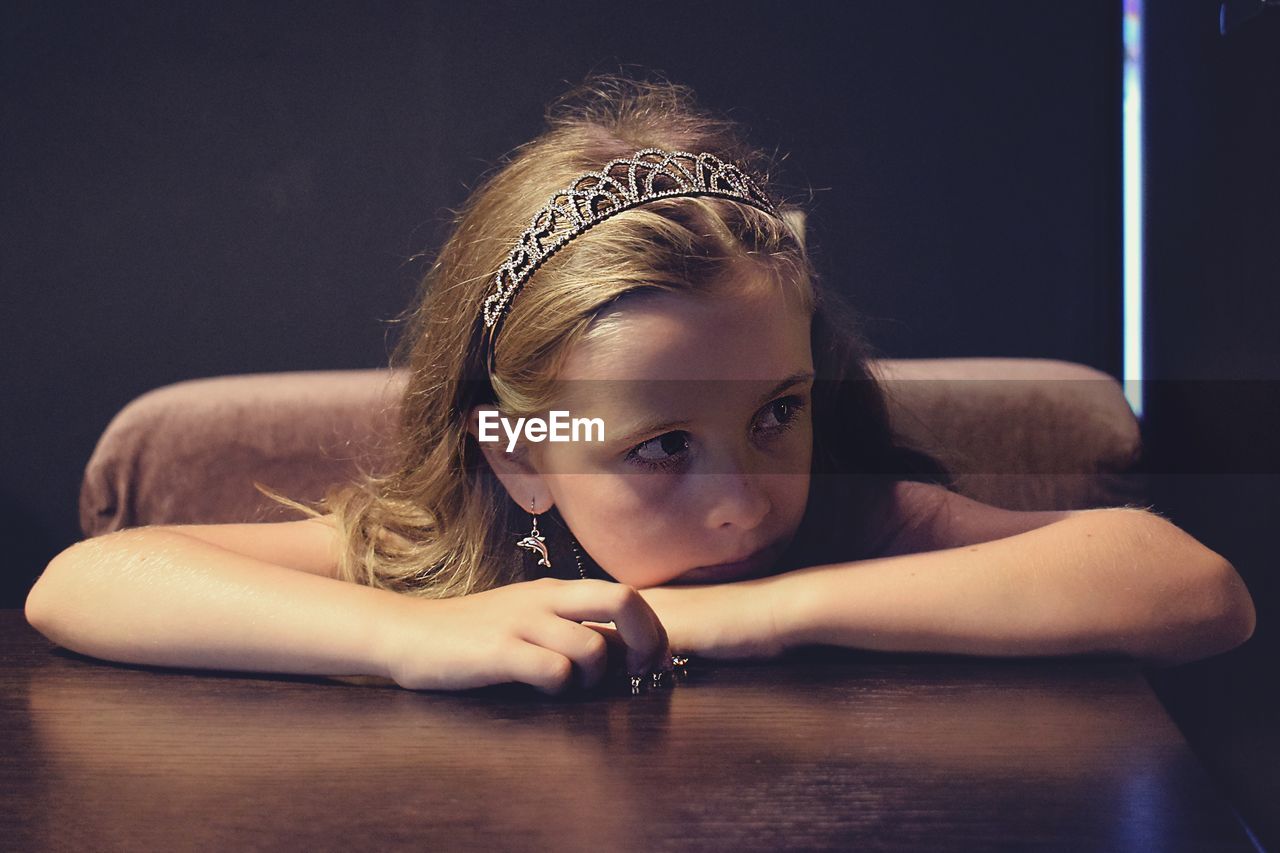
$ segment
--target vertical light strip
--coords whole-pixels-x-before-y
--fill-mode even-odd
[[[1144,378],[1143,343],[1144,320],[1143,245],[1144,138],[1143,131],[1142,0],[1122,0],[1124,55],[1123,82],[1123,319],[1123,384],[1125,396],[1136,417],[1142,419],[1143,409],[1142,383]]]

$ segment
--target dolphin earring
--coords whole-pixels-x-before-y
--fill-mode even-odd
[[[538,529],[537,516],[531,510],[536,507],[536,499],[532,499],[530,513],[533,521],[532,532],[516,543],[516,547],[525,549],[539,556],[538,565],[549,568],[551,564],[546,543],[546,537],[540,534]]]

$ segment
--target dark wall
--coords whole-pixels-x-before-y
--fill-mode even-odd
[[[1280,773],[1275,760],[1280,753],[1280,697],[1276,696],[1280,606],[1275,535],[1280,508],[1280,343],[1276,333],[1280,304],[1280,9],[1269,9],[1222,36],[1217,0],[1147,4],[1148,258],[1150,403],[1144,430],[1153,502],[1182,526],[1232,561],[1250,588],[1259,616],[1254,639],[1232,653],[1153,676],[1159,694],[1265,845],[1280,845]]]
[[[0,27],[4,295],[0,349],[6,373],[0,494],[5,541],[20,555],[6,570],[6,606],[16,606],[47,558],[80,537],[75,506],[83,467],[109,418],[137,394],[174,381],[217,374],[384,366],[394,330],[388,321],[408,302],[419,267],[405,259],[438,243],[445,214],[498,156],[539,132],[543,104],[589,72],[634,63],[658,69],[751,126],[759,143],[788,151],[791,184],[814,189],[814,227],[823,265],[873,317],[874,342],[897,356],[999,355],[1067,358],[1113,371],[1117,368],[1119,33],[1114,3],[938,2],[920,3],[700,3],[699,26],[662,26],[625,4],[560,3],[552,16],[543,6],[445,3],[6,3]]]

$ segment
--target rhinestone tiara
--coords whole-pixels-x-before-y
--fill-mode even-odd
[[[569,186],[555,193],[535,215],[496,274],[483,305],[484,326],[490,330],[490,343],[497,334],[496,328],[509,309],[513,299],[538,267],[571,239],[611,216],[649,201],[676,196],[718,196],[745,203],[777,216],[776,206],[748,175],[736,166],[707,152],[696,154],[645,147],[628,158],[612,160],[598,171],[581,173]]]

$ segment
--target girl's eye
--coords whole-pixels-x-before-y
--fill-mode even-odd
[[[772,416],[773,425],[762,427],[762,431],[775,432],[783,432],[793,427],[796,419],[805,406],[805,399],[797,394],[774,401],[764,411],[765,416]]]
[[[678,464],[689,445],[688,434],[682,431],[674,431],[639,444],[628,453],[627,459],[643,467],[656,470],[663,470],[671,468]]]
[[[681,431],[674,431],[644,442],[632,449],[627,455],[627,461],[652,470],[665,470],[678,466],[685,459],[690,445],[688,433]],[[772,438],[792,428],[807,403],[803,397],[794,395],[774,401],[762,411],[762,426],[758,427],[758,432],[769,434]]]

